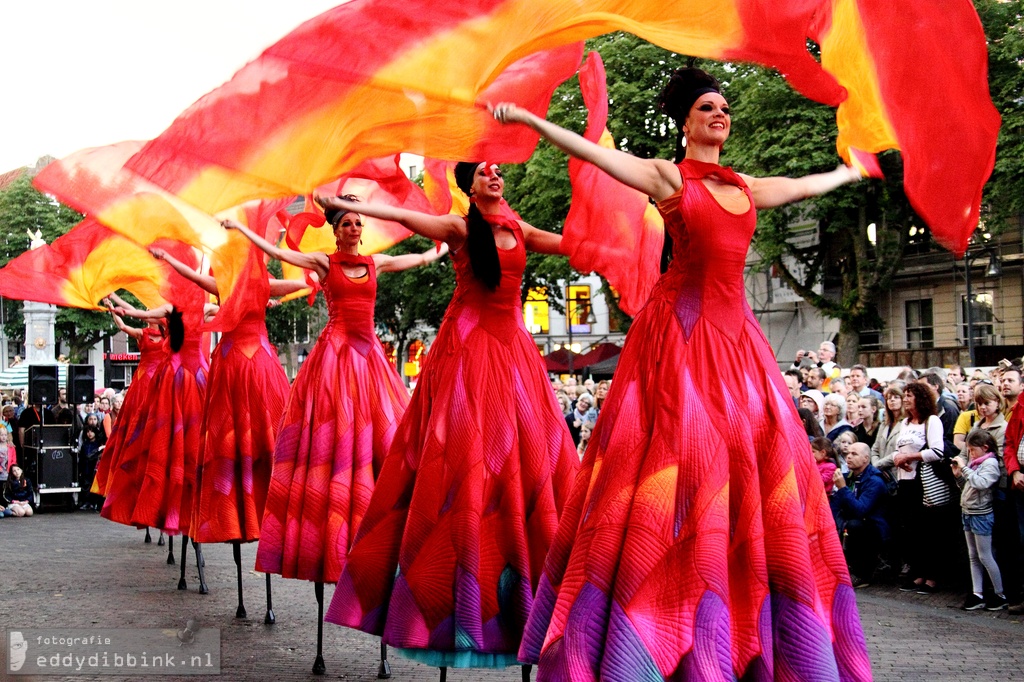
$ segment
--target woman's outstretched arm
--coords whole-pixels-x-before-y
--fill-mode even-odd
[[[778,176],[759,178],[742,175],[750,190],[757,208],[771,208],[826,193],[846,184],[860,181],[862,177],[859,171],[851,166],[840,165],[832,171],[804,176],[799,178],[790,178]]]
[[[135,308],[126,308],[119,304],[118,307],[113,310],[117,315],[131,317],[138,319],[151,320],[157,320],[166,318],[173,309],[172,305],[168,303],[149,310],[143,310]]]
[[[553,255],[564,255],[561,250],[562,239],[561,235],[546,231],[532,226],[520,220],[519,223],[523,231],[525,246],[527,250],[539,253]]]
[[[233,229],[238,231],[249,239],[259,248],[273,258],[306,269],[315,271],[322,281],[326,279],[329,266],[329,260],[326,254],[320,252],[304,253],[280,248],[255,233],[247,227],[233,220],[226,220],[221,223],[225,229]]]
[[[270,278],[270,294],[271,298],[277,298],[309,288],[310,285],[304,281],[287,279],[282,279]]]
[[[381,204],[355,202],[336,197],[320,197],[315,200],[325,209],[333,209],[360,214],[384,220],[398,222],[411,231],[435,241],[445,242],[453,249],[460,248],[465,241],[467,232],[465,221],[461,218],[450,214],[439,216]]]
[[[372,256],[378,274],[388,272],[398,272],[415,267],[426,265],[439,259],[449,252],[449,245],[444,241],[439,248],[432,248],[422,253],[416,254],[407,254],[396,256],[390,256],[383,254],[376,254]]]
[[[215,280],[212,276],[200,274],[185,264],[178,260],[161,248],[151,247],[149,250],[155,259],[162,260],[167,263],[177,272],[181,275],[199,286],[209,293],[215,295],[220,295]]]
[[[503,123],[520,123],[528,126],[540,134],[552,144],[568,154],[597,166],[621,182],[659,201],[672,195],[681,185],[680,173],[671,162],[663,159],[641,159],[619,150],[603,147],[511,103],[501,103],[489,108],[496,120]]]
[[[143,329],[130,326],[125,323],[120,315],[115,310],[112,302],[108,299],[104,299],[104,303],[111,314],[115,324],[120,331],[137,340],[142,338],[144,331]]]

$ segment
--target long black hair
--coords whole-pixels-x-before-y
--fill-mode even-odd
[[[169,338],[169,342],[172,352],[176,352],[180,350],[184,342],[185,330],[182,314],[176,307],[172,307],[171,311],[167,317]]]
[[[471,201],[467,217],[468,232],[466,246],[474,276],[493,292],[499,285],[501,278],[501,267],[493,232],[491,225],[486,221],[474,202]],[[470,198],[473,181],[479,162],[461,162],[456,165],[455,172],[456,185]]]

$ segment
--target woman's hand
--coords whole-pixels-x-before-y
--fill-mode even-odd
[[[527,110],[518,108],[515,104],[503,102],[495,105],[488,104],[488,109],[492,114],[494,119],[504,124],[515,123],[521,123],[528,124],[533,114]]]
[[[164,260],[167,255],[166,251],[163,249],[155,247],[150,247],[149,251],[152,256],[158,260]]]
[[[226,219],[221,222],[222,227],[228,230],[237,230],[243,227],[240,223],[232,219]]]
[[[325,211],[332,209],[347,212],[358,212],[361,207],[359,203],[335,196],[325,196],[319,195],[314,197],[316,203],[322,207]]]

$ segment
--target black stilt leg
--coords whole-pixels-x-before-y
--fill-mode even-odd
[[[159,546],[164,546],[165,544],[165,540],[163,531],[161,530],[158,537],[157,544]]]
[[[232,543],[233,549],[233,555],[236,566],[237,582],[238,604],[236,610],[236,618],[247,618],[247,613],[244,606],[243,595],[243,589],[242,574],[241,559],[240,542],[236,541]]]
[[[315,594],[318,604],[317,654],[313,665],[312,672],[315,675],[322,675],[326,673],[326,668],[322,654],[323,636],[323,602],[324,586],[323,582],[315,582],[314,586],[315,590]]]
[[[388,679],[392,676],[390,665],[387,656],[387,645],[381,640],[380,649],[380,664],[378,670],[378,679]]]
[[[166,563],[169,565],[175,565],[174,550],[173,535],[168,535],[168,554]]]
[[[447,672],[447,667],[440,667],[439,669],[440,673],[439,682],[446,682]]]
[[[201,544],[192,539],[192,545],[196,554],[197,566],[200,581],[199,594],[208,594],[209,590],[205,580],[205,574],[204,569],[205,563],[201,547]]]
[[[264,620],[265,624],[271,625],[276,623],[276,617],[272,605],[271,573],[266,573],[266,612]]]
[[[530,682],[531,678],[532,669],[532,665],[522,665],[522,682]]]
[[[145,545],[146,544],[151,544],[152,540],[151,536],[150,529],[149,527],[146,527],[146,532],[144,540]]]
[[[187,559],[188,539],[186,536],[182,535],[181,540],[180,575],[177,587],[178,590],[187,590],[187,585],[185,577]]]

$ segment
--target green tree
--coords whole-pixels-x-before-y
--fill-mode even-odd
[[[626,33],[612,33],[589,40],[586,48],[600,53],[607,73],[609,105],[608,126],[619,148],[644,158],[671,157],[676,138],[656,108],[657,95],[673,69],[680,63],[679,56]],[[571,190],[567,172],[568,157],[543,140],[527,163],[505,168],[506,198],[527,222],[540,228],[561,233],[570,206]],[[523,283],[524,291],[534,288],[546,288],[550,305],[564,314],[564,293],[558,283],[572,278],[572,270],[564,257],[529,254]],[[572,78],[555,90],[548,113],[548,120],[581,134],[585,128],[587,112],[580,95],[578,79]],[[624,330],[628,328],[630,317],[617,308],[610,288],[605,281],[603,289],[612,312]]]
[[[879,298],[899,268],[913,222],[921,226],[902,193],[902,169],[899,154],[889,153],[880,158],[888,181],[865,181],[804,202],[760,211],[753,245],[767,267],[774,268],[794,291],[826,316],[840,319],[839,359],[844,363],[854,363],[861,330],[877,329],[882,325],[876,309]],[[725,148],[722,161],[754,176],[798,176],[830,170],[839,163],[835,150],[835,110],[813,102],[796,93],[779,74],[756,66],[741,64],[716,67],[733,108],[733,133]],[[792,225],[817,221],[819,243],[801,247],[791,240]],[[868,225],[875,224],[875,244],[870,243]]]
[[[1024,98],[1021,94],[1024,90],[1024,3],[1020,0],[977,0],[975,4],[989,40],[989,83],[992,99],[1002,118],[994,172],[984,191],[983,217],[989,230],[997,233],[1012,226],[1019,227],[1024,211],[1024,192],[1020,189],[1024,183]]]
[[[454,272],[450,260],[446,257],[424,266],[395,273],[384,273],[379,277],[375,310],[375,318],[378,334],[383,338],[392,342],[397,350],[397,369],[401,375],[405,348],[414,340],[421,339],[428,328],[437,329],[440,325],[455,288]],[[414,235],[384,252],[389,255],[399,255],[424,252],[433,247],[433,241]]]

